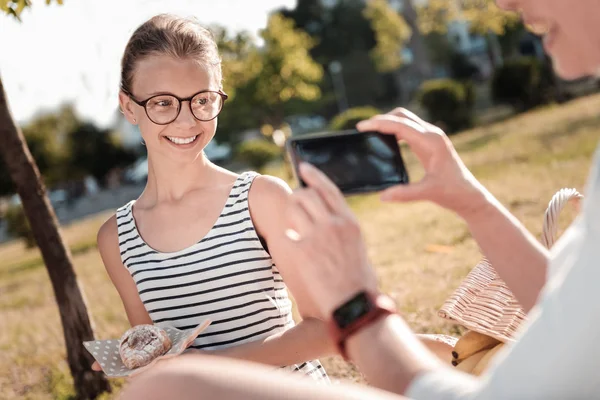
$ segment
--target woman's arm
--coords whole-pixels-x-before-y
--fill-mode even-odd
[[[316,317],[317,311],[307,294],[300,285],[295,284],[294,275],[288,255],[279,244],[282,238],[283,229],[280,225],[290,198],[291,190],[283,181],[272,177],[260,176],[255,178],[249,193],[249,206],[253,222],[259,235],[265,239],[272,257],[286,285],[296,301],[299,312],[303,319],[294,327],[284,332],[273,335],[263,340],[215,351],[214,354],[272,365],[283,366],[303,362],[321,357],[335,354],[335,349],[329,337],[325,323]]]
[[[214,351],[206,352],[210,354],[280,367],[294,364],[298,364],[325,356],[333,355],[334,351],[330,343],[326,327],[322,321],[315,318],[305,318],[294,327],[283,332],[269,336],[265,339]]]
[[[479,207],[461,215],[468,225],[470,232],[485,256],[490,262],[499,275],[506,283],[526,312],[530,311],[537,302],[539,295],[547,280],[547,268],[549,261],[549,252],[505,207],[482,187],[482,192],[486,194],[480,202]]]
[[[135,282],[121,260],[118,239],[118,230],[116,216],[114,215],[103,224],[98,233],[97,238],[98,249],[104,264],[106,270],[121,299],[129,322],[131,326],[143,324],[153,324],[153,323],[142,302],[139,296]],[[101,368],[97,361],[92,366],[93,370],[100,371]]]
[[[126,313],[131,326],[143,324],[152,324],[152,321],[143,304],[139,296],[135,282],[129,272],[123,264],[121,260],[118,239],[118,232],[116,216],[113,216],[103,224],[98,233],[97,238],[98,249],[107,272],[121,299]]]
[[[303,379],[288,373],[280,373],[262,365],[217,357],[202,355],[190,355],[163,361],[129,382],[121,392],[119,398],[125,400],[160,400],[167,399],[190,400],[236,400],[240,399],[249,400],[332,400],[404,400],[401,396],[363,385],[347,383],[332,385],[317,385],[309,379]]]

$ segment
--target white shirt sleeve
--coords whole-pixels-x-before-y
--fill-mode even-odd
[[[479,379],[458,372],[436,371],[416,378],[405,395],[415,400],[436,399],[440,400],[551,399],[600,399],[600,180],[600,155],[599,151],[588,186],[582,214],[564,234],[552,249],[552,270],[555,274],[550,276],[537,305],[530,313],[515,343],[504,347],[493,360],[487,372]]]

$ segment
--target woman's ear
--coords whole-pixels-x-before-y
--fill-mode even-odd
[[[133,108],[133,103],[127,94],[126,95],[121,89],[119,92],[119,105],[121,113],[123,113],[126,119],[132,124],[137,125],[137,120]]]

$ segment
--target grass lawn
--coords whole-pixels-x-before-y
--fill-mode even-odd
[[[576,100],[563,106],[554,106],[538,110],[495,124],[469,131],[452,137],[460,154],[477,177],[539,238],[545,209],[552,195],[561,187],[574,187],[582,191],[595,147],[600,139],[600,94]],[[410,325],[416,332],[460,334],[460,328],[442,320],[435,314],[443,301],[481,257],[465,225],[452,214],[427,203],[382,205],[374,195],[350,198],[350,202],[361,221],[372,261],[377,270],[382,288],[394,297]],[[64,342],[58,313],[47,274],[37,251],[28,250],[18,241],[0,246],[0,362],[0,399],[64,399],[73,394],[65,357]],[[94,324],[97,337],[106,338],[119,337],[128,324],[116,291],[110,283],[95,247],[95,236],[98,228],[111,213],[107,212],[63,228],[64,234],[73,251],[75,265]],[[356,370],[337,358],[323,360],[329,374],[339,379],[362,380]],[[417,180],[422,173],[412,155],[405,151],[412,179]],[[567,226],[575,214],[569,207],[561,217],[562,227]],[[123,383],[115,380],[116,387]]]

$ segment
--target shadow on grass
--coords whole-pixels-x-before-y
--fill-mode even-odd
[[[542,136],[542,141],[546,142],[550,142],[563,137],[567,137],[571,135],[576,131],[589,128],[597,128],[600,124],[600,115],[592,118],[571,121],[567,124],[563,124],[550,130]]]
[[[469,152],[477,150],[481,148],[485,147],[491,143],[497,141],[499,138],[499,133],[495,132],[487,132],[481,136],[467,142],[456,145],[456,149],[459,153],[464,152]]]
[[[18,274],[28,271],[32,271],[44,266],[44,262],[41,256],[36,258],[30,259],[15,263],[4,268],[0,272],[0,280],[11,277]],[[92,242],[87,242],[79,243],[71,247],[71,253],[73,256],[84,253],[92,249],[96,248],[96,241]]]

